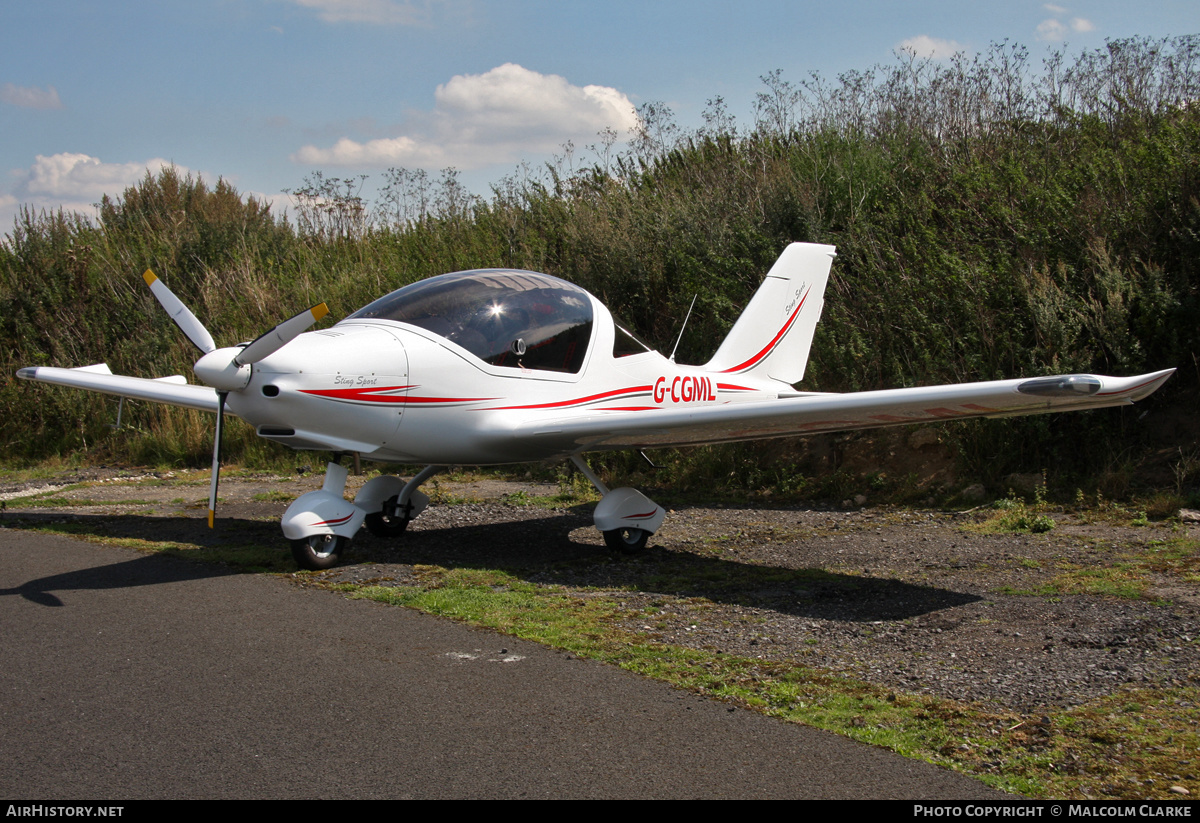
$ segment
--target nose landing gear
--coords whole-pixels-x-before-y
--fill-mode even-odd
[[[417,488],[430,477],[443,470],[444,466],[429,466],[406,483],[396,476],[378,476],[362,487],[352,504],[344,498],[348,470],[337,463],[328,463],[322,489],[307,493],[296,499],[286,510],[281,523],[285,537],[291,541],[293,555],[299,567],[310,570],[324,570],[334,567],[364,522],[372,533],[382,537],[397,537],[405,531],[409,522],[428,506],[429,498]]]
[[[293,557],[300,567],[309,570],[323,570],[331,568],[337,564],[339,556],[350,543],[349,538],[331,534],[315,534],[305,538],[300,538],[291,541]]]

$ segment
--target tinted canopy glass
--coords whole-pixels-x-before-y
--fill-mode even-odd
[[[527,271],[487,269],[453,273],[426,279],[392,292],[351,315],[347,320],[391,320],[410,324],[445,337],[491,365],[572,373],[581,371],[594,324],[590,295],[575,285],[547,275]]]

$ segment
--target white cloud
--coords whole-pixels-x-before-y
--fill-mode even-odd
[[[43,109],[58,109],[63,107],[57,91],[52,85],[44,89],[37,87],[22,87],[6,82],[0,89],[0,102],[28,108]]]
[[[95,157],[80,153],[60,153],[49,156],[38,155],[33,166],[14,174],[15,183],[8,192],[0,193],[0,234],[8,231],[22,206],[28,206],[36,212],[64,210],[92,217],[96,215],[95,205],[106,195],[121,195],[124,189],[140,181],[148,171],[156,174],[165,166],[173,166],[169,161],[157,158],[141,163],[106,163]],[[188,174],[188,169],[175,165],[180,174]]]
[[[394,166],[437,168],[452,166],[463,169],[518,160],[527,155],[553,151],[569,140],[588,141],[608,127],[623,135],[638,124],[634,106],[624,94],[612,88],[594,85],[574,86],[558,75],[543,75],[509,62],[480,75],[458,75],[436,89],[434,110],[416,115],[406,133],[394,137],[360,142],[344,137],[328,149],[307,145],[292,156],[293,161],[307,165]]]
[[[920,35],[906,39],[899,44],[898,50],[905,51],[911,51],[915,56],[933,59],[942,59],[950,57],[957,53],[967,51],[964,47],[956,41],[931,37],[927,35]]]
[[[309,165],[380,166],[442,167],[454,164],[444,161],[447,156],[445,147],[431,143],[419,143],[411,138],[403,137],[376,139],[361,143],[343,137],[330,148],[323,149],[310,145],[302,148],[291,157],[294,162]]]
[[[321,20],[333,23],[367,23],[381,25],[410,25],[424,22],[428,16],[427,10],[416,7],[411,3],[394,0],[292,0],[300,6],[317,10]]]
[[[1060,41],[1064,39],[1068,28],[1060,21],[1054,18],[1050,18],[1040,22],[1036,28],[1036,36],[1038,40],[1047,41]]]
[[[1095,27],[1090,20],[1080,17],[1074,17],[1067,23],[1060,19],[1068,12],[1067,8],[1052,4],[1046,4],[1042,7],[1055,16],[1044,20],[1036,26],[1036,39],[1044,41],[1061,41],[1066,39],[1068,32],[1083,33],[1094,31]]]
[[[168,161],[157,158],[144,163],[127,163],[123,164],[103,163],[99,159],[85,154],[61,153],[49,157],[38,155],[34,164],[31,168],[23,188],[29,194],[40,197],[90,198],[97,201],[105,194],[120,194],[124,188],[137,182],[145,176],[148,169],[156,173],[161,167],[173,165]],[[187,174],[187,169],[179,169],[182,173]]]

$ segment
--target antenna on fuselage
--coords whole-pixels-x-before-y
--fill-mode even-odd
[[[694,296],[686,316],[683,322],[679,335],[670,355],[669,360],[674,363],[675,360],[675,354],[679,344],[681,342],[683,334],[695,304],[698,294]]]

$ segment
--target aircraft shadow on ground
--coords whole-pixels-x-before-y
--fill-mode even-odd
[[[536,583],[594,587],[682,597],[702,597],[718,603],[765,609],[793,616],[853,622],[901,620],[982,600],[978,595],[873,576],[846,575],[803,565],[803,543],[796,542],[798,568],[754,564],[662,546],[652,538],[646,551],[638,555],[621,555],[606,549],[592,525],[592,506],[581,506],[551,517],[483,525],[412,531],[396,544],[401,562],[475,568],[499,568]],[[355,547],[369,556],[373,548],[365,538]],[[377,545],[389,543],[372,538]]]
[[[384,540],[362,531],[343,560],[345,570],[366,564],[425,564],[453,568],[500,569],[534,583],[587,587],[681,597],[700,597],[719,603],[766,610],[792,616],[851,622],[902,620],[979,601],[979,595],[865,575],[849,575],[803,566],[803,543],[796,543],[797,567],[758,565],[661,546],[652,538],[649,549],[638,555],[616,554],[605,547],[592,527],[590,505],[563,511],[513,510],[521,519],[455,526],[417,525],[397,540]],[[43,529],[52,524],[62,534],[123,540],[179,541],[176,557],[228,562],[159,562],[154,555],[30,581],[14,589],[0,590],[0,596],[16,594],[47,606],[63,605],[52,592],[147,585],[230,574],[295,570],[286,544],[274,522],[224,517],[212,531],[194,518],[127,515],[79,515],[50,512],[4,516],[0,524],[15,529]]]
[[[29,580],[16,587],[0,589],[0,597],[18,596],[43,606],[60,607],[67,605],[56,593],[85,590],[89,591],[126,589],[134,587],[157,585],[223,576],[238,573],[228,568],[214,564],[189,562],[155,555],[143,555],[132,559]]]

